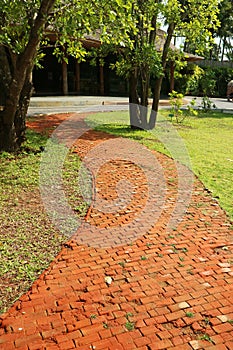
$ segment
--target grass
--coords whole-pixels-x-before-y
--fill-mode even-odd
[[[170,154],[166,147],[164,145],[158,138],[158,134],[156,128],[152,132],[141,130],[132,130],[129,125],[129,117],[128,112],[115,112],[105,113],[107,112],[101,113],[93,114],[87,117],[86,120],[90,127],[97,129],[97,130],[106,132],[121,137],[125,137],[137,142],[139,142],[149,148],[157,150],[168,155]]]
[[[125,328],[129,331],[130,331],[134,330],[135,326],[134,322],[127,321],[125,324]]]
[[[39,191],[39,172],[41,149],[46,143],[48,137],[28,130],[27,134],[28,140],[20,154],[16,155],[5,153],[0,154],[0,257],[1,261],[0,268],[0,313],[5,312],[18,297],[29,289],[32,283],[51,262],[60,250],[62,245],[67,239],[58,232],[52,225],[43,207]],[[233,208],[232,204],[233,192],[232,176],[233,172],[232,146],[233,142],[233,115],[212,112],[187,119],[184,124],[176,127],[188,150],[192,163],[193,170],[219,201],[221,205],[233,220]],[[168,133],[166,120],[162,119],[153,132],[134,130],[133,132],[128,125],[128,112],[114,112],[112,113],[100,113],[88,117],[88,123],[94,128],[120,136],[127,137],[148,147],[166,154],[172,155],[166,143],[162,141],[161,135],[168,137],[170,132],[174,137],[174,127]],[[83,217],[86,213],[88,205],[82,199],[82,194],[77,185],[77,176],[80,163],[78,156],[70,153],[65,161],[63,174],[64,188],[69,198],[70,205],[79,217]],[[127,319],[126,328],[130,330],[135,325]],[[167,116],[169,112],[163,111],[162,116]],[[124,267],[123,261],[120,266]],[[162,258],[162,254],[157,255]]]
[[[214,342],[208,334],[203,334],[199,336],[200,341],[201,340],[204,340],[210,342],[210,343],[214,343]]]
[[[135,328],[135,322],[134,322],[130,319],[133,317],[133,313],[129,312],[125,315],[125,316],[127,320],[125,324],[125,328],[129,331],[133,331]]]
[[[41,153],[40,147],[45,145],[47,137],[28,130],[27,133],[28,140],[20,154],[16,155],[5,153],[0,154],[0,258],[1,262],[0,267],[0,313],[5,312],[16,299],[22,294],[29,289],[32,283],[50,263],[61,249],[62,245],[67,239],[58,232],[52,225],[44,209],[39,192],[39,170]],[[64,165],[64,190],[71,194],[71,184],[73,187],[73,196],[70,196],[71,205],[79,216],[84,216],[87,208],[86,204],[82,202],[80,192],[78,188],[74,186],[77,176],[77,170],[79,166],[79,160],[77,155],[69,154]]]
[[[63,173],[63,184],[66,194],[66,198],[68,198],[68,201],[73,210],[77,213],[80,218],[82,218],[85,216],[88,209],[88,204],[91,191],[91,183],[87,184],[85,188],[87,193],[82,193],[79,185],[78,187],[79,180],[81,181],[78,176],[78,171],[80,167],[81,163],[79,158],[76,154],[72,153],[68,153],[64,163],[64,167],[65,171]],[[84,195],[87,201],[83,201],[83,197]]]
[[[232,200],[233,196],[233,185],[232,181],[233,175],[233,115],[213,112],[198,118],[190,118],[188,122],[190,127],[188,128],[180,128],[179,133],[184,140],[189,152],[192,162],[192,166],[195,173],[199,178],[218,200],[220,204],[228,213],[233,220],[233,204]]]
[[[233,219],[233,205],[232,201],[233,195],[233,184],[232,180],[233,176],[233,114],[226,114],[213,111],[206,113],[200,111],[198,117],[190,117],[186,119],[183,124],[175,125],[170,128],[170,135],[176,129],[181,138],[184,142],[191,160],[191,165],[194,172],[203,183],[212,193],[213,197],[217,198],[222,208],[226,210],[231,219]],[[103,131],[119,136],[126,137],[139,142],[150,148],[171,156],[168,142],[163,142],[169,135],[166,129],[167,125],[164,119],[168,118],[169,110],[162,110],[159,115],[159,122],[153,131],[131,130],[128,124],[129,117],[127,112],[120,112],[102,113],[91,115],[87,119],[91,126]],[[165,136],[163,139],[160,135]]]

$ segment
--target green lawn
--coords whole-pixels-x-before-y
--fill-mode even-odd
[[[62,244],[67,240],[52,224],[47,214],[44,209],[39,190],[39,172],[41,156],[40,147],[45,145],[47,137],[29,130],[27,132],[28,141],[23,150],[20,154],[16,155],[5,153],[0,154],[0,261],[0,314],[8,309],[13,302],[18,299],[20,295],[29,289],[32,283],[51,262],[61,249]],[[69,198],[70,203],[79,217],[81,217],[86,214],[87,206],[80,198],[80,192],[77,186],[77,170],[80,165],[80,161],[77,155],[70,153],[65,161],[63,174],[64,188]]]
[[[171,134],[175,133],[174,129],[178,131],[186,146],[191,162],[193,171],[218,200],[222,208],[226,210],[232,220],[233,218],[233,123],[233,114],[225,114],[212,111],[208,113],[199,112],[199,117],[187,117],[182,125],[169,125],[163,120],[168,118],[169,110],[162,110],[159,114],[159,120],[157,128],[153,131],[133,131],[129,128],[128,123],[129,117],[127,112],[114,112],[90,115],[87,119],[91,126],[101,130],[138,141],[144,144],[149,148],[157,150],[166,154],[171,154],[166,146],[166,137],[171,138]],[[161,134],[163,135],[165,142],[161,142]],[[170,132],[167,131],[167,125]]]
[[[233,137],[233,115],[213,112],[210,114],[201,118],[190,118],[190,128],[180,128],[179,133],[184,140],[188,149],[192,162],[193,169],[195,173],[208,189],[210,189],[215,197],[218,198],[220,204],[228,213],[233,220]]]

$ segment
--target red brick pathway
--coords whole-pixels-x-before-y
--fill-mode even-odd
[[[233,349],[233,306],[232,287],[233,275],[232,232],[229,220],[217,203],[199,181],[195,179],[191,202],[182,222],[172,231],[167,230],[167,223],[172,212],[177,194],[177,179],[173,161],[165,156],[155,153],[164,170],[167,188],[165,204],[158,221],[146,232],[143,225],[138,227],[141,233],[136,240],[126,244],[110,248],[101,248],[78,244],[75,237],[64,245],[63,249],[50,266],[33,285],[30,291],[21,297],[8,312],[1,316],[0,343],[0,350],[36,350],[69,349],[124,350],[137,349],[144,350],[167,349],[179,350],[194,349]],[[145,183],[143,177],[138,175],[139,169],[133,164],[118,161],[111,161],[103,167],[96,183],[99,192],[108,199],[116,198],[115,186],[107,186],[109,180],[114,185],[116,181],[125,177],[135,181],[135,192],[130,206],[116,216],[110,213],[104,215],[91,206],[86,219],[93,227],[121,227],[124,236],[124,224],[134,220],[140,210],[139,199],[144,190]],[[87,150],[111,137],[94,131],[90,131],[76,144],[76,149],[82,157]],[[142,207],[147,198],[142,196]],[[31,127],[39,127],[36,122]]]

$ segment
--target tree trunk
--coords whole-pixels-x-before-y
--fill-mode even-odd
[[[224,34],[223,40],[222,51],[221,58],[221,62],[225,61],[224,60],[225,51],[226,43],[226,37]]]
[[[129,82],[129,105],[130,121],[130,125],[132,129],[139,129],[141,125],[140,119],[139,100],[138,94],[137,87],[138,80],[137,69],[135,69],[130,73]]]
[[[14,62],[12,62],[12,53],[1,50],[1,58],[5,63],[5,67],[8,68],[6,73],[2,69],[0,77],[1,82],[5,87],[4,91],[0,93],[3,104],[3,109],[0,113],[0,150],[11,152],[18,150],[21,144],[25,139],[25,123],[26,115],[31,95],[31,90],[32,86],[31,79],[31,75],[33,67],[33,59],[24,69],[16,68],[18,64],[18,59]],[[35,54],[37,48],[34,48],[34,56]]]
[[[15,69],[15,63],[13,59],[13,55],[11,53],[6,47],[0,46],[0,97],[1,104],[0,119],[0,150],[9,151],[15,151],[16,147],[16,138],[14,122],[14,115],[11,114],[9,118],[7,117],[8,113],[7,114],[8,105],[11,111],[13,102],[14,104],[14,99],[8,98],[10,94],[12,84],[13,80],[12,75]]]
[[[156,121],[159,105],[160,96],[162,83],[163,79],[163,76],[160,76],[160,77],[156,79],[154,87],[154,92],[153,97],[152,108],[150,116],[149,125],[149,129],[153,129],[155,127]]]
[[[25,139],[25,133],[26,127],[25,123],[26,115],[31,95],[32,84],[29,76],[31,75],[26,75],[26,80],[18,85],[17,81],[20,80],[20,76],[12,78],[13,83],[10,84],[10,91],[4,102],[3,109],[0,113],[0,150],[11,152],[17,151],[22,143]]]
[[[18,108],[17,109],[14,120],[15,129],[17,140],[17,145],[20,146],[25,140],[26,122],[26,117],[32,92],[33,87],[32,80],[32,75],[30,71],[29,71],[26,77],[26,79],[20,95]]]
[[[153,98],[152,109],[149,122],[149,128],[152,129],[155,127],[156,119],[158,111],[161,89],[163,78],[164,75],[160,75],[162,76],[158,77],[155,83],[154,90]],[[165,43],[163,48],[162,59],[162,66],[165,74],[165,70],[167,62],[167,58],[170,45],[175,28],[175,23],[170,23],[167,31],[167,35]]]
[[[0,151],[4,151],[13,152],[16,150],[15,135],[15,130],[14,125],[7,123],[3,122],[0,117]]]
[[[25,138],[25,120],[31,93],[31,83],[30,78],[34,64],[34,60],[36,55],[40,40],[40,31],[44,28],[46,21],[46,16],[54,5],[55,0],[42,0],[37,16],[33,21],[33,25],[30,29],[28,42],[24,49],[24,51],[16,56],[11,50],[10,48],[0,47],[0,62],[4,63],[5,68],[0,69],[0,87],[4,86],[4,90],[1,89],[0,94],[0,100],[3,107],[0,113],[0,151],[6,151],[13,152],[18,149]]]
[[[170,91],[171,93],[174,89],[175,85],[175,80],[174,76],[175,70],[175,65],[174,61],[170,61]]]
[[[149,67],[145,66],[141,68],[140,72],[141,82],[140,101],[140,106],[141,104],[140,111],[140,116],[142,127],[143,130],[147,130],[149,128],[148,121],[148,108],[149,90],[150,76],[149,71]]]
[[[140,70],[138,68],[133,71],[130,76],[129,81],[129,92],[130,114],[130,124],[132,129],[140,129],[147,130],[149,126],[147,121],[148,117],[148,107],[149,85],[149,74],[145,67]],[[138,88],[139,81],[141,82],[140,91],[138,94]]]

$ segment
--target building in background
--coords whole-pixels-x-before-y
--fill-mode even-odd
[[[128,81],[118,76],[114,70],[108,66],[116,61],[116,57],[109,55],[105,58],[105,65],[98,63],[92,66],[90,59],[80,63],[73,57],[68,57],[68,62],[59,62],[53,53],[54,49],[54,44],[56,40],[56,35],[52,32],[46,34],[50,40],[48,45],[43,49],[44,57],[41,63],[44,68],[35,67],[33,73],[34,96],[72,95],[93,96],[128,96]],[[101,44],[98,32],[94,35],[86,35],[82,41],[83,46],[88,50],[100,47]],[[175,68],[173,62],[169,62],[170,75],[170,79],[164,79],[162,89],[162,94],[166,94],[174,89],[174,72]],[[156,43],[157,51],[161,50],[164,43],[164,31],[158,30],[158,39]],[[194,62],[203,58],[189,54],[185,54],[186,60]],[[177,50],[173,44],[170,49]]]

